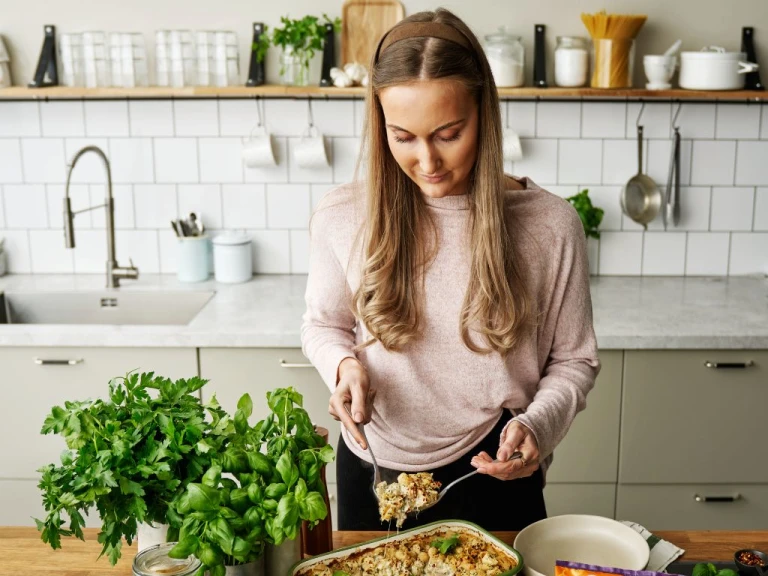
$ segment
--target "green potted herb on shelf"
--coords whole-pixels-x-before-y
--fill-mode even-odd
[[[581,220],[586,236],[599,239],[600,235],[598,228],[604,216],[604,210],[598,207],[593,206],[588,194],[588,189],[585,189],[577,194],[566,199],[576,210]]]
[[[95,508],[102,522],[98,540],[112,565],[120,558],[123,538],[131,545],[141,524],[160,525],[172,524],[169,514],[169,503],[185,492],[189,483],[198,479],[210,468],[212,456],[221,450],[227,436],[217,433],[206,423],[204,409],[196,393],[208,381],[195,377],[175,381],[151,373],[132,373],[110,381],[108,399],[71,401],[52,409],[41,430],[42,434],[56,433],[64,437],[68,449],[62,453],[60,465],[50,464],[40,469],[42,476],[39,484],[47,517],[36,521],[41,539],[55,549],[60,548],[62,536],[75,536],[83,540],[84,515]],[[167,538],[174,541],[178,529],[170,527]]]
[[[293,19],[284,16],[280,18],[282,26],[274,28],[271,39],[272,44],[282,48],[280,73],[284,84],[299,86],[305,86],[309,84],[309,65],[316,51],[322,50],[325,36],[325,25],[331,23],[336,31],[340,30],[341,22],[340,18],[332,20],[324,13],[322,22],[318,17],[307,15],[300,19]]]

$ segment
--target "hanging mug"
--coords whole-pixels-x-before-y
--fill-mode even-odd
[[[324,137],[314,125],[310,125],[302,136],[300,141],[295,149],[295,156],[297,163],[300,167],[310,169],[323,168],[329,166],[329,162]]]
[[[503,157],[505,161],[513,162],[521,160],[523,156],[521,143],[518,134],[511,129],[505,129],[503,135]]]
[[[243,143],[242,154],[243,161],[247,167],[252,168],[269,167],[277,164],[275,156],[272,136],[267,131],[265,126],[260,124],[252,129],[248,139]]]

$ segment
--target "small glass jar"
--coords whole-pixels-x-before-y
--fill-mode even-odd
[[[192,576],[201,568],[201,562],[193,556],[183,559],[174,559],[169,557],[168,553],[176,544],[176,542],[169,542],[156,545],[145,549],[134,557],[132,569],[133,576]]]
[[[555,84],[560,87],[582,87],[586,85],[588,80],[589,57],[588,42],[584,37],[558,36],[554,56],[554,62]]]
[[[492,72],[496,87],[519,87],[524,85],[524,66],[525,52],[520,37],[509,34],[506,27],[500,27],[498,33],[485,36],[485,52]]]

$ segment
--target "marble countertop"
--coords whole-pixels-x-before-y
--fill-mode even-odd
[[[704,278],[660,277],[593,277],[591,283],[595,328],[600,349],[768,349],[768,279],[761,277]],[[0,325],[0,346],[225,347],[300,347],[300,331],[306,275],[261,275],[246,283],[234,285],[220,284],[212,280],[195,284],[181,284],[172,276],[148,275],[135,282],[125,281],[119,291],[193,290],[214,291],[214,295],[188,325]],[[0,292],[103,290],[104,275],[10,275],[0,278]]]

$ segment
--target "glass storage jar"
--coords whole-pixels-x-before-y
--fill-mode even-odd
[[[582,37],[558,36],[554,56],[555,84],[560,87],[581,87],[586,85],[588,80],[589,56],[587,40]]]
[[[485,52],[497,87],[519,87],[524,85],[524,48],[519,36],[511,35],[505,27],[500,27],[498,33],[485,36]]]
[[[168,542],[149,547],[137,554],[133,561],[132,570],[133,576],[192,576],[200,569],[201,563],[196,557],[190,556],[185,559],[173,559],[168,556],[168,552],[176,545],[176,542]]]

